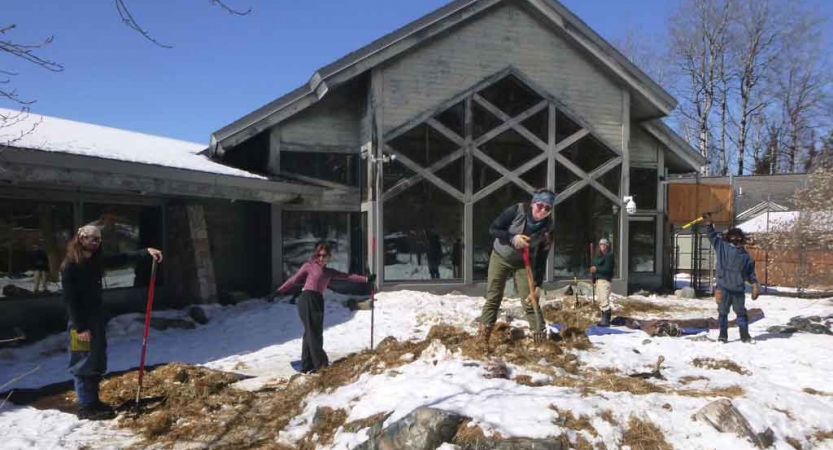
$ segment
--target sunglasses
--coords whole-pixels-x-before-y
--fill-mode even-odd
[[[81,239],[86,241],[93,242],[101,242],[101,238],[100,237],[90,236],[82,236],[82,238]]]
[[[533,206],[544,211],[551,211],[553,207],[550,205],[544,203],[538,202],[536,203],[534,203]]]
[[[326,253],[319,253],[314,256],[318,259],[329,258],[330,255]]]

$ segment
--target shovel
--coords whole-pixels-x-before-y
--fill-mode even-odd
[[[526,300],[531,302],[533,306],[535,314],[536,325],[536,330],[533,334],[533,338],[534,342],[541,342],[545,337],[544,323],[540,313],[538,298],[535,294],[535,283],[534,283],[528,247],[524,248],[522,253],[526,272],[529,289],[529,295]]]
[[[143,336],[143,342],[140,356],[138,380],[138,386],[136,396],[136,406],[138,407],[140,403],[140,396],[142,385],[146,355],[148,343],[149,329],[154,296],[157,267],[157,262],[154,257],[152,265],[152,270],[149,285]]]

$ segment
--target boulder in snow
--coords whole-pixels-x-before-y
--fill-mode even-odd
[[[370,439],[355,448],[359,450],[375,450],[398,449],[421,450],[433,450],[453,439],[464,417],[457,414],[437,409],[425,407],[419,407],[406,416],[383,429],[380,428],[385,419],[371,427]]]
[[[680,298],[685,298],[692,299],[696,298],[696,292],[693,288],[689,287],[685,287],[676,291],[675,290],[675,295]]]
[[[189,317],[198,324],[203,325],[207,324],[209,320],[204,310],[200,307],[195,305],[190,307],[187,312]]]
[[[151,317],[150,326],[155,329],[161,331],[169,328],[186,329],[193,329],[197,326],[192,322],[184,319],[174,318],[169,318]],[[144,322],[144,318],[137,318],[137,321]]]
[[[695,420],[701,421],[709,424],[717,430],[721,432],[730,432],[749,440],[760,448],[765,448],[771,445],[772,441],[767,442],[767,433],[756,434],[753,430],[747,419],[736,409],[730,400],[726,399],[721,399],[710,403],[699,410],[694,416]]]

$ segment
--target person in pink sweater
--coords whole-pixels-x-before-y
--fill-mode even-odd
[[[331,255],[331,247],[326,243],[319,243],[315,248],[311,260],[304,263],[298,271],[277,289],[276,295],[284,295],[295,285],[303,282],[302,292],[297,301],[298,313],[304,327],[302,347],[301,372],[308,373],[315,372],[329,365],[328,357],[323,348],[323,338],[324,304],[323,293],[332,279],[343,279],[354,282],[363,283],[373,283],[375,275],[364,276],[344,273],[325,266]]]

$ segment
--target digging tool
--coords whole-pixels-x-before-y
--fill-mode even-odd
[[[718,210],[710,211],[701,214],[701,216],[688,223],[684,224],[681,228],[682,229],[687,229],[694,225],[703,221],[707,218],[706,217],[716,213],[720,211],[720,209],[716,209]]]
[[[529,248],[527,247],[523,249],[523,257],[529,289],[529,295],[526,300],[532,303],[534,309],[536,322],[536,329],[533,335],[533,341],[537,343],[542,341],[545,337],[546,333],[540,311],[538,299],[535,294],[535,285],[530,261]]]
[[[578,294],[578,283],[577,278],[578,277],[574,276],[574,287],[573,291],[574,297],[574,309],[579,309],[580,306]]]
[[[370,349],[373,350],[374,348],[374,336],[375,302],[375,287],[372,283],[370,287],[371,288],[370,303],[371,317],[370,340]],[[371,239],[371,253],[374,259],[376,256],[376,238],[374,235]]]
[[[630,377],[635,378],[647,379],[650,378],[665,379],[665,377],[660,373],[661,365],[665,360],[664,356],[660,355],[657,360],[651,372],[646,372],[638,373],[630,375]]]
[[[154,296],[157,268],[157,262],[154,257],[152,264],[152,270],[149,285],[144,327],[143,336],[143,342],[140,356],[138,382],[138,385],[136,397],[136,406],[138,407],[140,403],[140,396],[142,385],[146,355],[148,343],[149,330],[151,314]]]
[[[596,302],[595,288],[596,280],[596,274],[592,272],[591,276],[592,294],[592,304],[595,308]],[[594,251],[594,244],[590,242],[590,252],[591,266],[593,265]]]

